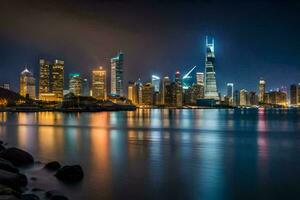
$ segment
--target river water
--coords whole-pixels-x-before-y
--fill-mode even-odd
[[[181,199],[300,199],[300,111],[294,110],[213,110],[191,110],[145,109],[136,111],[122,112],[70,113],[43,112],[39,113],[0,113],[1,126],[0,131],[0,139],[8,142],[10,146],[16,146],[32,153],[37,160],[44,162],[56,160],[64,164],[79,164],[83,167],[85,175],[84,179],[81,183],[73,185],[66,185],[57,181],[50,173],[35,168],[26,172],[29,176],[37,176],[38,180],[30,184],[46,190],[58,189],[71,199]]]

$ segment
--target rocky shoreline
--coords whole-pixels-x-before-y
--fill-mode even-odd
[[[51,188],[45,190],[37,187],[33,187],[30,183],[33,181],[37,181],[39,179],[36,177],[30,177],[30,179],[24,174],[23,174],[21,169],[33,167],[37,163],[42,166],[41,170],[49,171],[48,176],[54,176],[61,182],[65,184],[73,184],[82,181],[84,174],[82,168],[78,165],[62,166],[59,162],[55,161],[43,164],[35,160],[33,156],[29,153],[21,149],[13,147],[9,147],[0,140],[0,200],[43,200],[41,199],[50,200],[68,200],[68,197],[56,190],[51,190]]]

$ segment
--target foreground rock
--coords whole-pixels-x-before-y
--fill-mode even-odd
[[[17,166],[21,166],[30,165],[34,163],[34,159],[33,159],[32,155],[20,149],[16,148],[12,147],[14,148],[10,148],[3,150],[0,154],[0,158],[2,158],[9,161],[14,165]]]
[[[51,162],[50,162],[46,164],[44,168],[48,170],[55,171],[61,168],[61,166],[59,162],[55,161]]]
[[[20,171],[15,167],[14,167],[12,163],[6,160],[0,158],[0,169],[14,173],[18,173]]]
[[[74,183],[82,180],[83,178],[83,171],[81,167],[82,166],[76,165],[72,165],[74,166],[65,166],[59,169],[55,175],[58,179],[65,182]]]
[[[46,192],[46,197],[50,199],[51,200],[68,200],[68,198],[61,194],[59,191],[53,190],[54,191],[50,191]]]
[[[0,200],[1,198],[1,197],[10,196],[20,197],[21,194],[19,194],[21,193],[9,187],[4,185],[0,185]]]
[[[26,176],[22,174],[14,173],[2,170],[0,170],[0,184],[7,186],[17,191],[20,191],[21,187],[22,187],[26,186],[28,182]]]
[[[39,200],[40,199],[37,195],[33,194],[23,194],[21,197],[22,200]]]

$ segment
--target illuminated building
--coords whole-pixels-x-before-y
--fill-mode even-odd
[[[90,96],[90,92],[89,83],[87,78],[83,78],[85,79],[82,79],[82,91],[81,95],[84,96]]]
[[[232,83],[227,83],[227,96],[229,103],[229,105],[232,105],[234,92],[234,84]]]
[[[0,86],[2,88],[7,89],[5,90],[10,90],[10,85],[8,83],[4,83],[4,84]]]
[[[286,93],[279,90],[277,91],[271,91],[265,94],[267,100],[266,103],[268,104],[275,105],[286,106],[287,102],[287,95]]]
[[[237,90],[235,90],[233,96],[233,106],[239,106],[240,104],[240,92]]]
[[[259,82],[259,90],[258,97],[259,103],[265,103],[265,98],[264,100],[266,88],[266,83],[264,79],[262,77]]]
[[[202,72],[197,72],[196,75],[196,83],[199,85],[203,85],[204,87],[204,73]]]
[[[152,85],[154,86],[154,90],[155,92],[159,92],[160,90],[160,77],[156,76],[157,75],[152,75]]]
[[[128,100],[130,100],[133,104],[137,104],[136,103],[137,96],[135,88],[135,84],[134,82],[130,82],[128,83],[127,96]]]
[[[70,74],[69,77],[69,92],[74,94],[76,96],[80,96],[82,92],[82,80],[80,76],[80,74]]]
[[[182,82],[181,75],[179,71],[178,70],[175,74],[175,78],[176,88],[175,93],[176,91],[176,105],[177,107],[181,107],[182,106],[183,98],[183,93]]]
[[[195,82],[195,74],[194,69],[195,71],[196,67],[195,65],[188,73],[183,76],[182,81],[182,85],[183,89],[187,89],[191,87]]]
[[[210,99],[219,100],[219,96],[217,88],[216,78],[215,67],[215,60],[214,43],[214,39],[212,38],[210,42],[208,37],[206,37],[206,47],[205,66],[205,97],[206,99]]]
[[[300,82],[298,85],[296,84],[291,85],[290,88],[290,104],[295,106],[296,105],[300,105]]]
[[[198,99],[203,99],[204,97],[204,87],[203,85],[195,84],[193,85],[184,91],[184,104],[187,105],[196,105]]]
[[[59,60],[55,60],[52,67],[52,74],[51,87],[52,93],[54,93],[56,95],[57,99],[57,101],[59,101],[63,100],[64,80],[64,61]]]
[[[25,69],[21,72],[20,79],[20,95],[26,97],[28,96],[29,98],[34,99],[36,98],[35,87],[35,79],[32,73],[25,67]]]
[[[39,70],[39,98],[41,101],[41,94],[46,93],[50,93],[51,91],[50,76],[51,66],[49,62],[43,59],[40,59],[39,62],[40,69]]]
[[[53,101],[57,101],[57,98],[55,94],[53,93],[41,93],[39,97],[39,100],[44,101],[52,102]]]
[[[161,90],[162,89],[161,93],[162,95],[161,102],[164,106],[166,103],[166,86],[169,85],[170,85],[170,80],[168,76],[165,76],[162,81],[162,86]]]
[[[241,90],[240,91],[240,101],[239,105],[242,106],[248,106],[249,104],[249,94],[247,90],[243,89]]]
[[[253,106],[258,105],[258,95],[257,97],[256,92],[251,91],[253,92],[249,92],[249,104]]]
[[[168,85],[166,85],[165,105],[169,106],[170,107],[181,107],[182,105],[183,100],[182,96],[182,88],[179,84],[175,82],[172,82]]]
[[[153,104],[153,99],[154,91],[154,87],[151,83],[147,83],[143,85],[142,90],[142,104],[148,106],[154,105]]]
[[[121,52],[119,52],[117,56],[112,58],[111,59],[111,94],[114,95],[123,96],[123,64],[124,54]]]
[[[102,100],[107,98],[106,80],[106,70],[103,69],[103,67],[99,67],[99,69],[96,69],[92,71],[92,96],[97,99],[101,99]]]

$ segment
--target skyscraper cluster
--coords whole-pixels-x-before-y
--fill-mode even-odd
[[[204,70],[202,71],[196,66],[191,67],[184,75],[178,70],[171,76],[166,76],[160,77],[156,75],[152,75],[150,80],[144,83],[140,80],[128,82],[127,95],[124,94],[124,80],[123,76],[124,70],[124,55],[121,51],[115,56],[110,59],[110,85],[106,84],[109,78],[105,67],[98,67],[93,69],[91,73],[91,84],[87,77],[83,77],[78,73],[72,73],[68,76],[68,90],[64,90],[64,61],[60,60],[55,60],[51,62],[44,59],[39,59],[38,95],[36,95],[36,81],[33,74],[26,67],[20,76],[20,94],[25,97],[47,101],[62,101],[65,94],[70,93],[76,96],[91,96],[98,100],[102,100],[125,99],[125,95],[133,105],[148,107],[155,106],[180,107],[185,106],[208,106],[223,105],[236,107],[241,106],[256,106],[273,105],[286,106],[288,101],[288,92],[284,88],[267,91],[266,83],[265,79],[261,78],[258,83],[258,92],[248,90],[244,88],[236,91],[234,83],[227,83],[227,93],[223,98],[218,91],[216,72],[215,42],[213,38],[206,37]],[[300,84],[293,84],[290,88],[290,105],[296,106],[300,106]],[[10,86],[6,84],[7,89]]]

